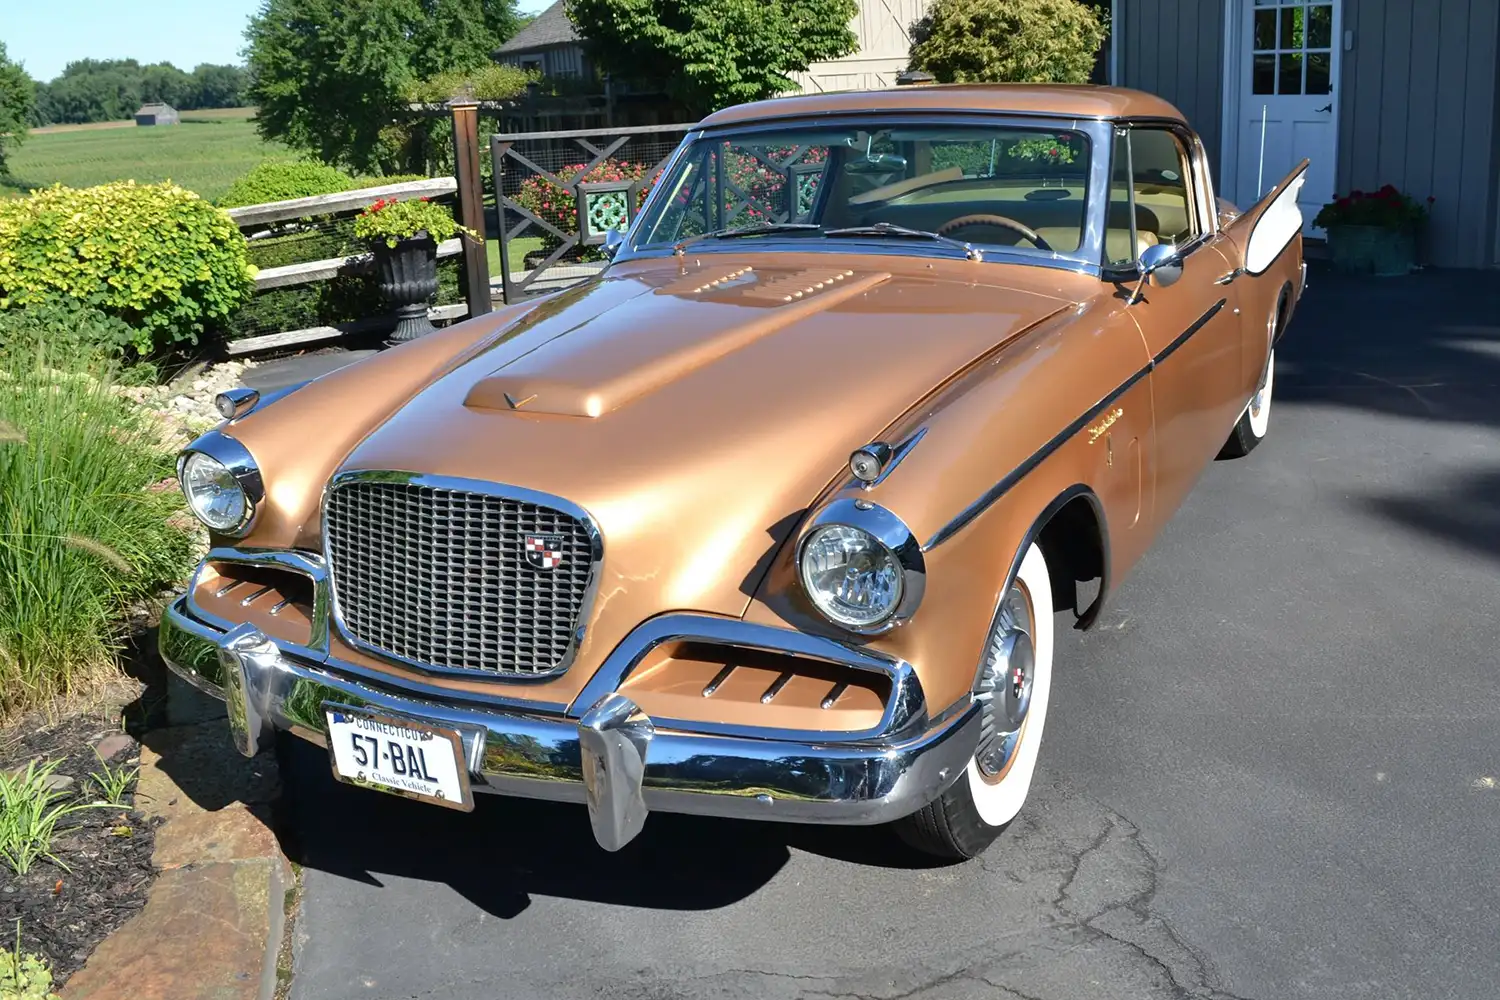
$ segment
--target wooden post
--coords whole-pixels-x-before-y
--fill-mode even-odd
[[[490,286],[486,250],[482,183],[480,169],[478,127],[478,102],[468,97],[460,97],[449,102],[453,123],[455,150],[455,165],[461,224],[479,234],[478,238],[463,235],[465,290],[471,318],[491,312]]]

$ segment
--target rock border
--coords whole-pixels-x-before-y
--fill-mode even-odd
[[[142,740],[136,807],[148,816],[160,817],[152,859],[159,872],[144,908],[98,946],[82,968],[67,980],[64,993],[71,1000],[112,1000],[128,996],[148,996],[158,1000],[269,1000],[278,992],[277,965],[295,876],[274,832],[272,813],[280,794],[280,781],[273,752],[246,759],[235,751],[230,741],[223,706],[172,677],[168,683],[168,726],[147,732]]]

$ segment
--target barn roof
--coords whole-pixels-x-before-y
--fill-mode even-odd
[[[509,54],[580,42],[580,36],[565,11],[565,0],[559,0],[537,15],[534,19],[512,38],[497,49],[495,55]]]
[[[143,104],[136,113],[138,115],[155,114],[159,114],[167,112],[174,112],[176,109],[167,104],[156,102]]]

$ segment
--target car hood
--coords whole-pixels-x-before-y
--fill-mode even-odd
[[[1065,294],[1018,287],[1035,268],[974,265],[960,282],[933,276],[908,260],[899,275],[875,256],[780,255],[714,255],[629,262],[612,267],[601,280],[547,299],[474,354],[422,390],[350,452],[340,470],[397,470],[516,485],[567,499],[588,511],[604,537],[604,560],[595,617],[619,599],[622,629],[652,614],[679,608],[742,615],[765,568],[807,508],[844,467],[848,456],[946,380],[1007,339],[1073,303]]]

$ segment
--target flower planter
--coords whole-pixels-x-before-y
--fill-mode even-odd
[[[420,233],[391,247],[383,241],[376,241],[373,248],[381,293],[396,314],[397,322],[387,341],[388,346],[412,341],[435,330],[428,317],[428,304],[438,290],[435,240],[426,233]]]
[[[1415,233],[1374,226],[1331,226],[1327,231],[1330,257],[1335,269],[1341,273],[1394,277],[1409,274],[1415,267]]]

